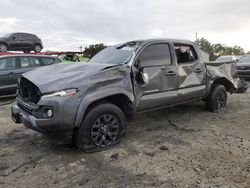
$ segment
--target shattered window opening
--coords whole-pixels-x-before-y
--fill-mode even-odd
[[[190,63],[198,59],[198,57],[194,49],[191,45],[179,44],[174,44],[175,51],[178,63],[178,64],[189,63]]]

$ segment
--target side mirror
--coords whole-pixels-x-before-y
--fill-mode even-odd
[[[232,61],[232,63],[237,64],[239,60],[237,59],[236,59]]]
[[[142,76],[143,82],[144,80],[145,85],[149,84],[149,77],[147,73],[143,73]]]
[[[143,72],[143,68],[144,69],[141,64],[141,60],[139,59],[138,59],[135,64],[134,66],[141,72]]]
[[[141,63],[142,62],[138,59],[134,65],[138,70],[138,72],[136,74],[137,81],[140,85],[144,86],[148,84],[149,84],[149,77],[147,73],[144,73],[144,67],[142,67]]]
[[[16,36],[13,36],[12,39],[16,39]]]

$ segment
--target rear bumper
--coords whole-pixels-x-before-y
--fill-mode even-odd
[[[66,144],[70,144],[72,142],[73,134],[73,129],[69,129],[63,130],[61,128],[57,128],[60,126],[52,123],[56,121],[54,121],[50,119],[38,119],[34,116],[28,113],[21,109],[20,108],[17,104],[13,104],[11,108],[12,120],[16,123],[21,123],[28,128],[29,128],[38,132],[42,133],[46,135],[52,139],[58,142]],[[70,127],[71,126],[67,127],[70,128]]]

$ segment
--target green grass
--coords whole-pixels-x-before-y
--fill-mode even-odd
[[[79,58],[81,62],[86,62],[90,59],[89,58],[81,56]]]
[[[81,62],[86,62],[90,59],[89,58],[81,56],[79,56],[80,63]],[[60,59],[62,63],[68,63],[73,61],[63,59],[62,57],[61,59]]]

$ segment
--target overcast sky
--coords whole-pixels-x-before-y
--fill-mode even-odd
[[[37,34],[43,41],[45,50],[79,50],[79,47],[101,42],[109,45],[126,41],[137,39],[164,37],[165,38],[177,38],[186,39],[194,41],[196,32],[198,32],[198,37],[204,37],[213,43],[221,43],[232,46],[239,45],[247,51],[250,51],[250,0],[218,0],[214,1],[208,0],[190,0],[186,1],[180,0],[70,0],[1,0],[0,7],[0,35],[11,32],[27,32]]]

